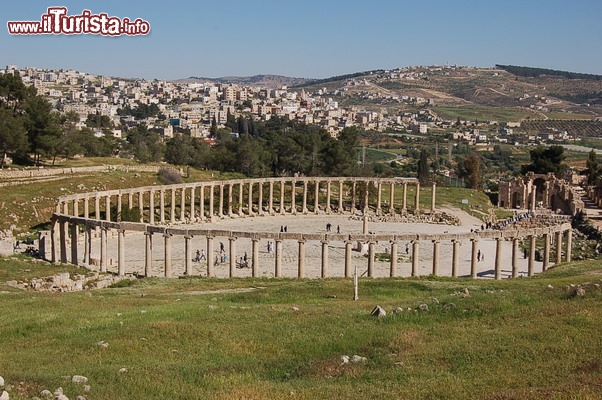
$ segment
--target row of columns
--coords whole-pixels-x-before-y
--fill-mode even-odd
[[[203,184],[196,186],[153,189],[127,193],[127,208],[131,211],[134,207],[134,198],[137,197],[137,205],[140,212],[139,222],[157,223],[161,224],[187,221],[187,210],[189,219],[205,221],[207,215],[210,221],[214,215],[221,217],[225,215],[243,215],[244,190],[247,186],[247,215],[255,215],[254,206],[260,215],[276,213],[274,194],[274,184],[279,183],[280,195],[278,209],[280,214],[286,213],[285,194],[290,194],[290,213],[295,214],[300,211],[304,214],[309,213],[308,204],[308,183],[313,182],[315,186],[313,212],[318,213],[320,209],[320,195],[321,183],[325,184],[326,194],[325,213],[333,212],[332,184],[338,186],[338,212],[342,214],[344,207],[344,180],[301,180],[268,181],[269,188],[266,205],[264,202],[264,182],[244,181],[239,183]],[[109,194],[97,194],[60,202],[57,207],[57,213],[76,216],[80,215],[80,200],[83,204],[83,218],[110,221],[120,221],[123,204],[122,198],[125,194],[111,193]],[[383,212],[382,195],[383,185],[381,181],[364,181],[368,184],[375,184],[377,189],[376,210],[378,214]],[[420,212],[420,182],[412,179],[411,184],[415,185],[414,213]],[[390,189],[389,209],[385,212],[394,213],[396,182],[389,182]],[[408,180],[401,183],[403,187],[401,214],[407,213]],[[351,209],[355,209],[358,204],[357,191],[357,181],[351,181]],[[303,182],[302,201],[298,211],[297,198],[297,182]],[[436,185],[432,183],[431,212],[435,210]],[[364,211],[368,211],[368,196],[369,192],[366,187],[363,201]],[[117,215],[112,215],[111,205],[113,196],[117,198],[116,205]],[[238,185],[238,210],[234,209],[234,197]],[[144,216],[145,198],[148,198],[148,218]],[[157,221],[155,213],[157,209],[155,202],[157,195],[159,199]],[[176,212],[178,192],[179,194],[179,216]],[[254,201],[254,188],[258,191],[256,203]],[[216,200],[216,187],[218,187],[219,196]],[[101,200],[104,200],[104,210],[101,209]],[[166,194],[170,203],[166,206]],[[91,211],[90,207],[92,200],[94,205]],[[224,192],[228,188],[227,199]],[[214,208],[217,199],[217,210]],[[264,205],[268,206],[264,213]],[[104,218],[100,212],[104,211]]]
[[[78,224],[54,219],[51,233],[52,249],[52,261],[78,265]],[[172,240],[173,234],[167,231],[160,233],[164,241],[164,277],[173,277],[172,258]],[[117,267],[119,275],[125,275],[125,229],[117,229]],[[145,231],[145,261],[144,276],[151,276],[154,233]],[[534,272],[537,236],[531,235],[526,238],[529,244],[525,251],[528,256],[527,276],[532,276]],[[107,228],[100,227],[100,272],[107,272]],[[214,236],[206,236],[207,253],[206,268],[206,276],[214,277]],[[470,278],[477,278],[477,264],[479,260],[479,238],[471,238]],[[321,240],[321,278],[329,277],[329,241]],[[494,265],[494,279],[501,279],[502,257],[502,246],[503,238],[495,238],[496,243]],[[84,226],[84,265],[89,266],[92,249],[92,227]],[[275,243],[274,274],[276,278],[282,277],[282,239],[276,238]],[[546,270],[550,264],[551,233],[543,233],[542,271]],[[432,275],[438,276],[440,265],[440,239],[432,239]],[[191,243],[192,235],[188,234],[183,236],[185,241],[185,275],[192,275],[192,250]],[[251,264],[252,276],[257,278],[259,265],[259,238],[252,238]],[[420,256],[421,242],[416,240],[412,242],[411,267],[411,276],[417,276]],[[237,260],[236,237],[229,237],[229,277],[234,276]],[[520,237],[510,238],[512,242],[511,266],[513,279],[518,276],[518,258]],[[451,276],[458,277],[459,263],[459,239],[452,239]],[[305,278],[305,249],[306,239],[298,240],[298,278]],[[397,276],[398,242],[393,240],[390,243],[390,277]],[[344,277],[351,277],[352,240],[345,240]],[[368,254],[367,277],[374,277],[375,249],[376,241],[369,241],[368,246]],[[563,230],[555,233],[555,263],[562,263],[563,239]],[[566,232],[565,261],[571,262],[572,232],[569,228]],[[70,261],[68,259],[67,243],[70,234]]]

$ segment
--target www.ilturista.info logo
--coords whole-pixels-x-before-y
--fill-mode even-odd
[[[7,26],[9,34],[18,35],[30,35],[63,34],[69,35],[76,34],[96,34],[109,36],[132,35],[147,35],[150,31],[150,23],[139,18],[133,21],[128,18],[109,17],[107,13],[93,14],[88,10],[83,10],[80,15],[67,15],[67,7],[51,7],[47,9],[47,13],[42,15],[40,21],[8,21]]]

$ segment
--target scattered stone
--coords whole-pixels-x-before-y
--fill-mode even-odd
[[[95,344],[101,348],[108,348],[109,344],[104,341],[100,341]]]
[[[218,307],[214,305],[209,305],[208,308],[211,309],[217,309]]]
[[[429,309],[427,304],[425,303],[423,303],[419,305],[418,309],[422,311],[428,311]]]
[[[119,371],[119,373],[126,373],[128,370],[125,368],[121,368]]]
[[[299,308],[297,307],[292,307],[292,310],[295,311],[299,311]]]
[[[91,389],[92,388],[88,385],[84,385],[82,388],[83,391],[85,392],[89,392]]]
[[[580,297],[584,296],[585,294],[585,289],[581,287],[579,287],[575,292],[575,296]]]
[[[366,362],[368,358],[357,355],[353,355],[351,359],[351,362],[354,363]]]
[[[461,294],[465,297],[469,297],[470,295],[468,288],[464,288],[461,292]]]
[[[385,310],[381,307],[377,305],[371,312],[371,316],[375,316],[381,318],[381,317],[385,317],[387,314]]]
[[[549,290],[554,289],[554,287],[550,284],[548,284],[546,288]]]
[[[436,298],[432,298],[433,305],[434,304],[438,304],[440,303],[438,299]]]
[[[2,391],[2,393],[0,395],[0,400],[9,400],[9,395],[7,391]]]
[[[85,396],[81,395],[78,395],[76,398],[76,400],[87,400]]]
[[[63,394],[61,394],[57,396],[56,395],[55,400],[69,400],[69,398]]]
[[[345,355],[341,356],[341,364],[343,365],[348,364],[350,360],[349,356]]]
[[[86,383],[88,382],[88,378],[84,376],[78,375],[74,375],[71,380],[72,380],[73,383]]]
[[[3,387],[5,383],[4,379],[1,375],[0,377],[0,387]]]
[[[393,310],[393,314],[403,313],[402,312],[404,311],[402,307],[398,307]]]
[[[44,398],[49,398],[53,396],[51,392],[49,390],[45,389],[40,392],[40,396]]]

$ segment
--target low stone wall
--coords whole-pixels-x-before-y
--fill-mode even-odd
[[[115,170],[122,170],[128,172],[158,172],[161,166],[145,165],[103,165],[101,166],[80,167],[64,168],[48,168],[22,169],[18,170],[14,169],[8,169],[0,170],[0,179],[20,179],[42,177],[47,177],[59,175],[70,175],[82,173],[99,172]]]

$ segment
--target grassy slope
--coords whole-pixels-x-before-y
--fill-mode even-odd
[[[11,385],[11,399],[31,398],[45,388],[52,391],[61,385],[70,399],[82,393],[82,384],[73,384],[61,377],[79,374],[87,376],[92,389],[87,399],[127,398],[214,399],[252,398],[257,399],[369,399],[373,398],[452,399],[480,398],[485,399],[599,399],[602,382],[602,336],[599,329],[602,318],[602,291],[590,284],[584,297],[569,296],[565,285],[600,281],[602,270],[596,261],[556,267],[536,278],[498,281],[454,279],[396,279],[360,281],[360,301],[352,302],[352,281],[343,279],[315,280],[268,280],[144,279],[129,287],[97,290],[90,297],[81,292],[58,294],[19,292],[0,284],[0,344],[0,374]],[[377,303],[389,311],[399,306],[415,309],[424,302],[430,311],[409,311],[379,319],[368,315]],[[14,260],[0,260],[0,269],[19,270],[29,264]],[[365,363],[341,365],[341,355],[368,357]],[[237,288],[259,287],[250,293],[201,292]],[[457,295],[465,286],[470,290],[470,298]],[[98,340],[110,343],[106,350],[96,346]]]

